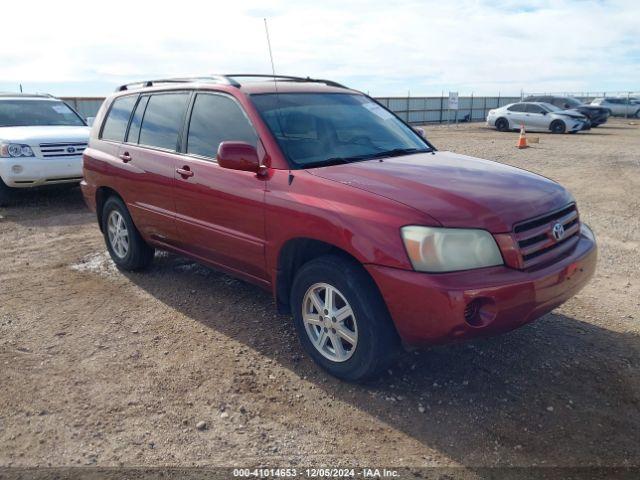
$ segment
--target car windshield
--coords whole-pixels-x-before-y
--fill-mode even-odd
[[[85,122],[70,108],[63,102],[59,101],[32,99],[8,99],[4,100],[0,99],[0,127],[25,126],[84,126]]]
[[[579,100],[569,97],[565,97],[567,98],[563,98],[564,102],[570,106],[572,108],[574,108],[582,105],[582,101],[581,103]]]
[[[408,126],[403,123],[391,113],[364,95],[336,93],[286,93],[282,94],[257,94],[252,96],[253,102],[285,154],[294,165],[300,168],[307,168],[400,155],[432,151],[430,145]]]

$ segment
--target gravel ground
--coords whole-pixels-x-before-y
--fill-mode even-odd
[[[392,370],[370,384],[354,386],[329,377],[303,355],[288,317],[277,315],[269,293],[182,258],[161,253],[148,273],[121,274],[109,260],[93,215],[85,209],[78,189],[22,193],[15,204],[0,211],[0,466],[251,466],[463,466],[472,470],[487,466],[640,466],[640,342],[638,322],[640,315],[640,126],[617,119],[602,127],[575,135],[537,134],[541,142],[524,151],[515,149],[517,133],[499,133],[477,124],[454,127],[426,127],[427,135],[439,148],[507,163],[551,177],[567,186],[576,197],[583,218],[596,232],[600,249],[598,273],[578,296],[536,322],[504,336],[406,353]]]

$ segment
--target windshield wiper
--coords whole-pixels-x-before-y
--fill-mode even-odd
[[[409,154],[430,152],[430,149],[408,148],[397,148],[390,150],[386,151],[378,152],[369,156],[369,158],[394,157]]]
[[[346,164],[358,161],[373,159],[378,158],[399,156],[409,154],[430,152],[430,149],[408,148],[398,148],[395,149],[368,154],[346,157],[332,157],[324,160],[303,164],[304,168],[308,168],[328,166],[340,164]]]

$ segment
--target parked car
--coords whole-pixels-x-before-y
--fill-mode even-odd
[[[590,123],[590,126],[595,128],[606,122],[611,113],[609,109],[593,105],[588,105],[575,98],[566,96],[560,96],[545,95],[541,96],[530,96],[525,98],[524,101],[529,102],[539,102],[552,104],[563,110],[568,110],[577,111],[588,118]]]
[[[66,183],[79,183],[82,177],[82,154],[87,145],[90,130],[80,115],[64,102],[48,95],[12,94],[0,94],[0,205],[5,204],[15,189]]]
[[[563,110],[550,104],[537,102],[519,102],[489,111],[487,117],[487,125],[496,127],[500,131],[519,129],[523,124],[528,131],[549,131],[553,133],[575,133],[588,127],[588,119],[578,111],[572,110]]]
[[[623,98],[605,97],[607,98],[597,98],[592,101],[591,105],[599,106],[610,110],[612,115],[617,116],[627,116],[640,118],[640,101],[634,97],[629,98],[625,97]]]
[[[500,163],[439,151],[400,119],[368,96],[330,81],[285,77],[274,81],[246,75],[148,82],[125,86],[106,100],[98,113],[84,157],[83,195],[96,216],[112,260],[123,270],[139,270],[151,264],[156,249],[171,251],[227,272],[272,292],[279,311],[291,313],[300,341],[310,356],[333,375],[350,381],[374,376],[391,361],[399,346],[441,343],[508,331],[542,316],[577,293],[595,272],[596,244],[593,233],[580,219],[574,197],[558,183],[538,175]],[[275,318],[270,328],[279,328]]]

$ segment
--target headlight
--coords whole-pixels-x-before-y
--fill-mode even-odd
[[[0,146],[0,157],[30,157],[35,156],[30,146],[24,144],[2,143]]]
[[[446,272],[502,265],[503,261],[500,251],[492,235],[484,230],[474,229],[441,228],[417,226],[406,226],[401,229],[402,238],[413,267],[416,271],[431,272]]]

